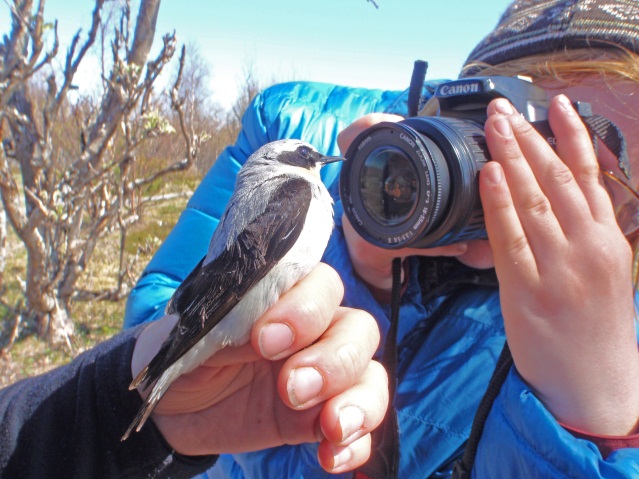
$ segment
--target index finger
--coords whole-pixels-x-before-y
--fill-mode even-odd
[[[280,393],[284,402],[294,409],[307,409],[338,394],[343,392],[358,382],[368,367],[379,344],[380,336],[377,324],[371,315],[362,310],[340,307],[335,314],[335,320],[319,340],[286,360],[281,369],[278,380]]]
[[[330,325],[343,297],[344,291],[341,279],[336,271],[325,263],[320,263],[311,272],[280,298],[278,302],[256,321],[251,334],[251,341],[254,348],[266,359],[275,360],[288,356],[308,346],[318,339]]]

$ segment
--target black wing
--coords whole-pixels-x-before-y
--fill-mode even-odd
[[[204,259],[195,267],[174,293],[167,309],[168,313],[179,314],[180,319],[154,358],[133,382],[132,388],[145,381],[145,386],[158,379],[165,370],[182,356],[220,322],[256,283],[263,279],[272,268],[291,248],[297,240],[303,228],[312,197],[312,186],[303,178],[291,178],[281,182],[271,197],[266,209],[251,222],[239,233],[235,242],[209,263],[203,266]]]

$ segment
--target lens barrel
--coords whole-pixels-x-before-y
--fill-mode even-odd
[[[424,248],[446,245],[469,239],[486,237],[478,188],[478,173],[489,158],[482,125],[473,121],[438,116],[410,118],[397,123],[385,122],[377,124],[363,132],[353,141],[346,154],[347,161],[343,164],[340,179],[340,192],[345,212],[356,231],[369,242],[385,248],[417,247]]]

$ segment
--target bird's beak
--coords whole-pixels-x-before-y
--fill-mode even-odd
[[[340,156],[323,156],[321,161],[319,162],[323,165],[325,165],[331,163],[345,161],[345,158]]]

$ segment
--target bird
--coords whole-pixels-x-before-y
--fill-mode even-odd
[[[132,381],[128,389],[153,388],[122,438],[124,442],[134,430],[139,432],[166,391],[177,378],[193,370],[222,348],[248,343],[252,325],[288,290],[320,262],[334,226],[332,197],[320,179],[319,171],[323,165],[345,159],[338,156],[323,155],[310,144],[299,140],[285,139],[267,143],[252,154],[238,172],[233,193],[209,243],[208,251],[175,291],[165,309],[165,315],[177,315],[179,319],[157,353]]]

